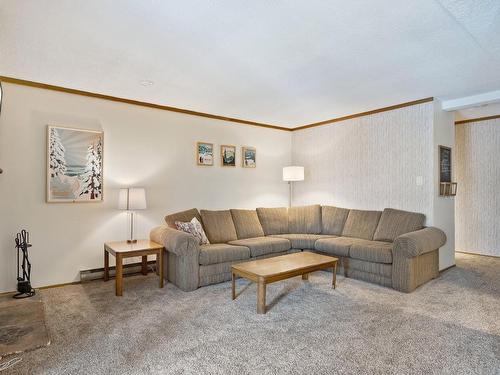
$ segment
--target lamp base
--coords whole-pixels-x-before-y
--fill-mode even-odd
[[[126,242],[130,244],[137,243],[137,239],[135,239],[129,240],[131,239],[127,240],[128,241]]]

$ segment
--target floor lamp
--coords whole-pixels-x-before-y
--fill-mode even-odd
[[[304,167],[300,166],[289,166],[283,168],[283,181],[284,181],[288,182],[289,186],[289,207],[293,206],[292,205],[292,198],[293,192],[292,183],[295,181],[303,181],[304,179]]]

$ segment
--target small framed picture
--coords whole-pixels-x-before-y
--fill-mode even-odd
[[[447,183],[452,183],[452,151],[450,147],[439,145],[439,175],[440,183],[446,182]]]
[[[256,166],[256,148],[252,147],[243,146],[242,149],[242,166],[246,168],[255,168]]]
[[[214,160],[214,152],[213,154],[214,145],[211,143],[201,142],[197,142],[197,164],[203,166],[213,166]]]
[[[236,165],[236,146],[228,145],[222,145],[220,146],[221,156],[221,165],[224,167],[235,167]]]

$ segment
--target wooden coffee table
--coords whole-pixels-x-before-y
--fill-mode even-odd
[[[333,269],[332,287],[336,288],[336,271],[338,258],[309,252],[299,252],[270,258],[262,259],[236,264],[232,266],[232,299],[236,299],[235,280],[237,276],[242,277],[254,282],[258,283],[257,296],[257,314],[266,314],[266,285],[275,282],[301,275],[303,280],[307,280],[309,273],[320,270],[331,268]]]

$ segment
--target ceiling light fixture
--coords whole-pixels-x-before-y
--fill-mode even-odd
[[[143,86],[151,86],[155,83],[153,81],[149,80],[143,80],[139,82],[141,83],[140,84]]]

